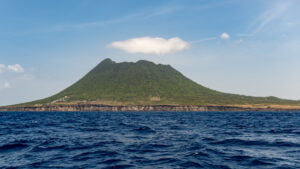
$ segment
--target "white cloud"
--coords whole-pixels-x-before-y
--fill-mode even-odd
[[[7,66],[7,70],[11,71],[12,72],[19,73],[23,73],[24,72],[24,68],[20,65],[18,64],[14,64],[16,65],[9,65]]]
[[[191,41],[189,42],[191,43],[200,43],[208,41],[215,40],[218,38],[216,37],[211,37],[207,38],[197,40]]]
[[[5,82],[2,84],[0,84],[0,90],[3,89],[11,88],[11,84],[10,83],[6,81],[7,82]]]
[[[120,23],[132,20],[144,20],[169,14],[177,11],[181,9],[183,7],[169,6],[166,6],[156,9],[147,10],[147,9],[140,10],[130,14],[107,20],[87,22],[82,23],[68,24],[64,24],[54,25],[51,27],[46,28],[43,30],[40,31],[42,32],[51,32],[64,31],[70,29],[83,29],[91,27],[95,27],[111,25]]]
[[[154,54],[165,54],[183,50],[187,49],[189,47],[189,43],[180,39],[180,38],[176,37],[168,39],[166,39],[158,37],[139,37],[141,38],[136,38],[130,39],[123,41],[118,41],[114,42],[109,45],[110,47],[120,49],[125,51],[129,53],[135,53]]]
[[[19,64],[10,65],[0,64],[0,73],[2,73],[6,71],[12,72],[15,73],[22,73],[24,72],[24,68]]]
[[[220,36],[221,39],[229,39],[230,37],[231,36],[227,33],[222,33]]]
[[[269,9],[263,12],[260,16],[256,17],[256,18],[250,26],[250,29],[252,29],[252,34],[255,34],[260,32],[274,29],[274,27],[281,27],[284,25],[282,21],[285,17],[285,14],[289,11],[289,7],[291,7],[292,6],[291,1],[279,1],[281,2],[276,4],[272,3],[272,4],[269,8]],[[270,25],[273,23],[275,23],[275,25]]]

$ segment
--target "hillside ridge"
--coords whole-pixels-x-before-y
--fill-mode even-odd
[[[47,98],[23,104],[21,105],[38,105],[61,104],[94,103],[112,105],[296,105],[300,105],[299,101],[280,99],[272,96],[270,97],[257,97],[234,94],[225,93],[210,89],[199,84],[186,77],[170,65],[156,64],[146,60],[140,60],[136,62],[123,62],[117,63],[109,58],[105,59],[96,66],[83,77],[72,85],[59,93]]]

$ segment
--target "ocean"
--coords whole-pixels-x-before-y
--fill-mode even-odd
[[[52,168],[66,168],[70,169],[83,168],[202,168],[229,168],[245,169],[252,168],[276,168],[280,169],[295,168],[300,168],[300,112],[0,112],[0,168]]]

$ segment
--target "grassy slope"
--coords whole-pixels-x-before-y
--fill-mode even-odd
[[[126,62],[120,63],[115,63],[109,59],[105,59],[85,76],[80,80],[68,88],[57,94],[51,97],[33,102],[27,104],[41,104],[50,103],[55,100],[68,96],[65,102],[86,101],[95,101],[114,104],[170,104],[193,105],[228,105],[261,104],[300,105],[298,101],[294,101],[284,100],[273,97],[254,97],[224,93],[212,90],[200,85],[185,77],[179,72],[168,65],[157,65],[151,62],[145,61],[139,61],[135,63]]]

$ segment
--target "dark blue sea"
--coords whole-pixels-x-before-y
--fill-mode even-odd
[[[42,112],[0,112],[0,168],[67,168],[71,169],[82,168],[203,168],[238,168],[256,168],[276,168],[281,169],[300,168],[300,112]]]

